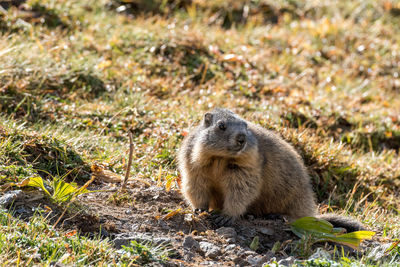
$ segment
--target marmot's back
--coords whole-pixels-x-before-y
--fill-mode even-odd
[[[261,215],[263,214],[274,213],[286,214],[293,218],[298,218],[306,216],[313,216],[316,212],[316,205],[314,200],[312,188],[309,177],[303,163],[301,158],[293,147],[276,134],[257,125],[249,123],[250,130],[257,136],[259,151],[263,158],[262,171],[261,175],[263,183],[261,192],[257,199],[250,205],[248,212]]]

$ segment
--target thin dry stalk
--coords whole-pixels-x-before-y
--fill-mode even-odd
[[[121,188],[122,191],[125,190],[126,186],[129,176],[132,162],[133,150],[134,146],[133,145],[133,141],[132,132],[130,128],[128,132],[128,133],[130,145],[129,148],[129,156],[128,163],[127,167],[124,181]]]

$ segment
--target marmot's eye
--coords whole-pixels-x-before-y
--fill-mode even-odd
[[[222,131],[226,130],[226,126],[224,122],[220,121],[219,120],[218,125],[219,129],[224,130]]]

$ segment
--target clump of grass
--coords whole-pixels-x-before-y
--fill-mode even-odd
[[[122,258],[107,240],[102,240],[96,237],[92,238],[88,238],[80,235],[75,231],[65,232],[60,230],[56,230],[53,226],[49,225],[47,220],[42,216],[38,214],[31,218],[27,223],[15,218],[5,210],[0,210],[0,259],[2,263],[12,265],[24,264],[43,265],[47,265],[53,262],[58,262],[64,264],[75,264],[78,262],[85,265],[101,264],[124,263],[131,261],[129,257]]]
[[[3,161],[2,173],[8,179],[14,179],[18,177],[22,178],[22,176],[29,177],[34,173],[38,173],[45,177],[49,174],[54,177],[57,176],[66,176],[71,180],[76,178],[81,181],[88,180],[90,169],[87,163],[83,160],[79,154],[66,144],[55,138],[38,134],[29,134],[25,131],[20,131],[12,129],[0,132],[0,146],[1,148],[0,157]],[[13,176],[13,174],[18,173],[18,176]]]
[[[29,20],[34,23],[38,23],[46,26],[50,28],[60,27],[66,29],[64,28],[68,28],[68,23],[64,22],[62,18],[57,14],[57,10],[53,9],[50,8],[40,3],[40,1],[32,1],[30,4],[30,10],[29,10],[32,14],[32,18]]]
[[[0,111],[10,114],[15,118],[19,118],[23,117],[32,121],[42,119],[56,119],[56,114],[62,112],[61,104],[73,100],[73,91],[80,97],[84,99],[95,97],[106,91],[103,81],[94,75],[85,73],[72,71],[71,73],[61,75],[47,74],[42,73],[43,76],[37,73],[35,75],[36,79],[32,79],[32,74],[26,72],[10,75],[5,75],[0,80],[6,85],[1,88],[2,95],[0,98]]]
[[[130,194],[128,193],[119,192],[115,192],[109,197],[108,202],[112,203],[117,206],[122,206],[133,202],[134,200]]]
[[[349,144],[355,148],[359,148],[367,152],[371,151],[375,151],[380,152],[384,150],[391,150],[389,149],[395,150],[398,154],[400,151],[400,132],[382,129],[382,130],[378,129],[371,132],[369,128],[368,133],[363,130],[355,130],[348,132],[342,137],[342,141]]]
[[[155,263],[155,262],[162,263],[166,262],[171,253],[171,251],[162,244],[155,245],[150,242],[141,243],[134,240],[130,242],[130,246],[122,246],[122,249],[120,251],[124,257],[133,258],[132,263],[142,264]]]

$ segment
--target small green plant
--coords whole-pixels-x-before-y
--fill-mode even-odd
[[[133,258],[132,263],[142,264],[146,264],[152,262],[159,262],[161,263],[166,261],[171,253],[170,249],[166,248],[164,244],[154,245],[150,242],[141,243],[134,240],[130,242],[130,246],[122,246],[121,253],[125,255],[125,256],[129,258]]]
[[[108,199],[108,202],[111,203],[115,204],[117,206],[122,206],[127,203],[132,203],[133,200],[131,195],[128,193],[120,192],[116,192],[112,194],[111,194]]]
[[[86,183],[81,187],[79,188],[71,183],[68,183],[63,180],[63,177],[53,177],[53,180],[49,184],[49,190],[47,189],[43,180],[40,176],[35,176],[33,177],[24,179],[24,180],[18,183],[9,183],[8,186],[15,186],[22,187],[29,186],[41,189],[47,196],[56,203],[59,204],[66,202],[71,202],[79,195],[92,192],[87,190],[87,186],[94,180],[94,177]]]
[[[324,242],[328,241],[346,245],[357,250],[362,240],[367,239],[371,239],[375,234],[375,232],[369,231],[357,231],[343,234],[343,228],[334,228],[332,224],[325,220],[312,217],[304,217],[297,220],[291,224],[291,229],[294,234],[301,238],[300,242],[304,247],[304,251],[308,252],[313,244],[317,242]]]
[[[250,247],[251,250],[256,251],[258,249],[259,245],[259,236],[255,236],[252,241],[249,247]]]

